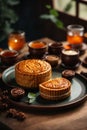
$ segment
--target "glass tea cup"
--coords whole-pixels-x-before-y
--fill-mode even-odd
[[[25,41],[25,32],[21,31],[18,31],[11,33],[8,38],[8,47],[10,50],[14,50],[19,51],[23,48],[26,42]]]
[[[71,47],[76,49],[77,48],[78,49],[82,46],[84,33],[84,27],[81,25],[68,25],[67,28],[67,39],[68,43],[72,46]]]

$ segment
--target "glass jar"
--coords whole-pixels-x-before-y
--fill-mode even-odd
[[[8,38],[8,47],[10,50],[14,50],[19,51],[23,48],[26,42],[25,39],[25,32],[21,31],[18,31],[11,33]]]
[[[82,46],[84,33],[84,27],[81,25],[68,25],[67,28],[67,40],[70,45],[74,48],[80,48]]]

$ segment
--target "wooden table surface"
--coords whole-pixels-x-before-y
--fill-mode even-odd
[[[85,102],[76,107],[64,110],[61,110],[57,111],[57,110],[54,112],[50,111],[46,112],[46,110],[42,110],[45,112],[40,112],[38,111],[37,113],[33,111],[34,112],[28,111],[24,111],[26,115],[26,119],[23,121],[19,121],[15,119],[11,118],[6,118],[6,112],[1,112],[0,115],[0,122],[1,122],[5,124],[11,128],[11,129],[16,130],[87,130],[87,101],[85,101]],[[83,69],[86,73],[87,71],[87,69],[83,67],[82,68],[81,64],[77,71],[79,74]],[[50,42],[52,42],[52,40],[48,38],[43,38],[43,41],[45,41],[49,43]],[[22,56],[26,53],[27,55],[27,48],[25,48],[21,55]],[[85,57],[87,53],[84,53],[86,54],[81,56],[81,60]],[[0,79],[0,87],[2,84],[4,88],[4,86],[3,84]]]

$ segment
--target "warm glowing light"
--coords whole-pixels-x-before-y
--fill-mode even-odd
[[[83,37],[78,35],[69,36],[68,34],[67,39],[70,44],[81,44],[83,41]]]
[[[13,41],[16,43],[19,41],[16,39]]]
[[[25,35],[22,34],[24,33],[13,33],[9,36],[8,41],[8,46],[10,50],[14,50],[18,51],[22,49],[24,47],[25,43]]]
[[[83,41],[84,27],[80,25],[68,25],[67,28],[67,40],[70,45],[75,48],[80,48],[82,45]]]

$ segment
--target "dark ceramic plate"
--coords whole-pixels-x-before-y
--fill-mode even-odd
[[[49,101],[44,99],[40,97],[39,92],[35,92],[37,93],[37,96],[34,102],[30,104],[24,103],[26,102],[25,99],[26,101],[26,96],[20,101],[15,101],[10,98],[9,102],[10,100],[10,104],[11,103],[22,109],[33,110],[54,110],[54,109],[56,110],[68,108],[76,106],[82,103],[86,100],[87,94],[87,88],[86,86],[87,82],[81,75],[77,74],[76,74],[72,81],[71,92],[71,93],[70,97],[64,100],[60,101]],[[20,86],[16,83],[15,78],[15,71],[14,66],[13,66],[9,68],[4,71],[2,77],[3,82],[7,85],[9,86],[7,87],[15,87]],[[53,78],[58,77],[62,76],[60,75],[62,74],[57,71],[59,70],[54,70],[53,73]],[[30,90],[26,90],[28,94],[29,91]]]

